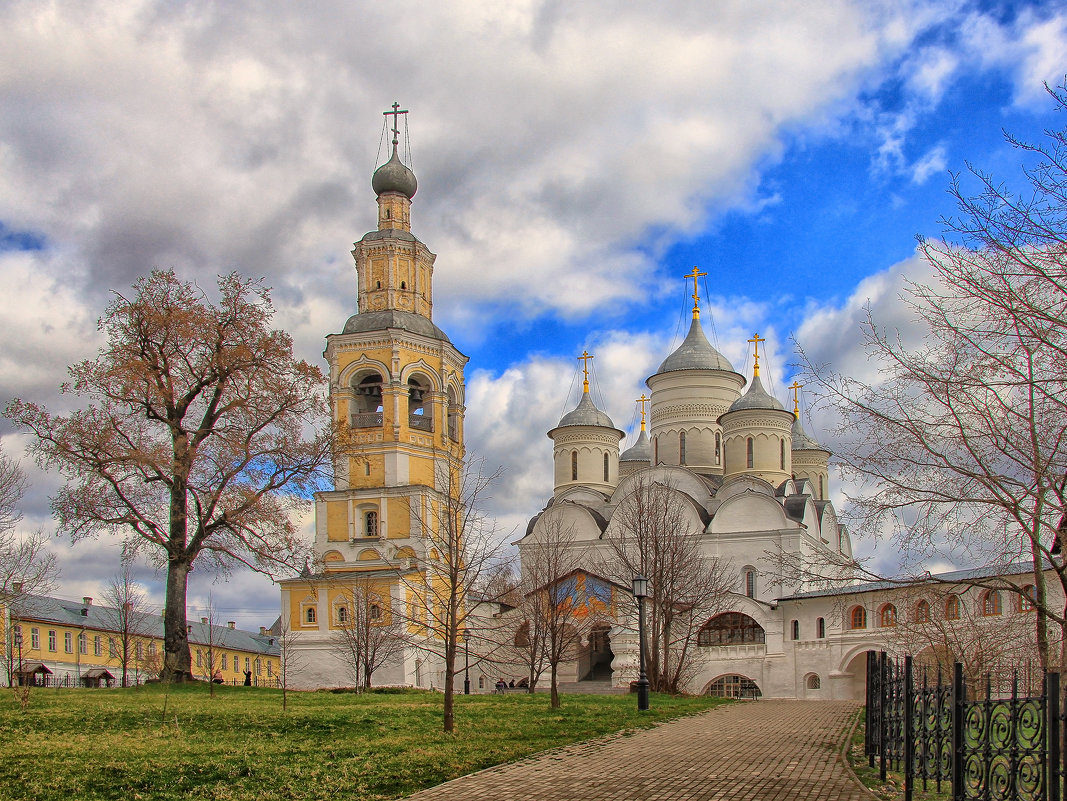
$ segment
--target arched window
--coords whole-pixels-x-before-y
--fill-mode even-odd
[[[825,637],[825,621],[823,617],[818,617],[816,623],[816,636],[821,639]]]
[[[791,621],[791,639],[795,641],[799,639],[799,621],[795,619]]]
[[[817,690],[821,689],[821,684],[820,677],[816,674],[809,674],[806,679],[806,689],[811,690]]]
[[[336,617],[338,625],[345,625],[348,621],[348,611],[346,606],[342,605],[337,607],[336,612]]]
[[[747,597],[752,598],[756,598],[756,580],[757,574],[755,570],[751,568],[745,568],[743,572],[744,590]]]
[[[819,478],[819,498],[820,500],[824,499],[824,478],[820,473]]]
[[[684,431],[679,433],[679,465],[686,465],[686,436]]]
[[[750,436],[747,440],[747,468],[752,469],[754,466],[754,445],[753,440]]]
[[[659,465],[658,452],[658,436],[653,439],[653,465]]]
[[[305,621],[309,624],[313,624],[317,622],[317,615],[315,607],[307,607],[305,614]]]
[[[784,439],[780,439],[780,470],[786,470],[785,442]]]
[[[608,453],[604,453],[603,458],[604,482],[610,482],[609,465],[609,457]]]
[[[712,697],[757,699],[762,695],[761,691],[757,684],[748,678],[737,674],[730,674],[718,678],[711,682],[706,690],[706,694]]]
[[[1000,592],[996,590],[990,590],[984,594],[982,604],[982,614],[985,616],[993,616],[1000,615],[1002,611],[1002,604]]]
[[[377,511],[371,510],[364,513],[364,533],[366,537],[375,538],[379,537],[378,516]]]
[[[578,478],[578,455],[576,451],[572,451],[571,456],[571,467],[572,481],[576,481]]]
[[[1035,606],[1036,596],[1036,589],[1034,585],[1029,584],[1022,587],[1022,593],[1019,597],[1019,611],[1023,612],[1033,610]]]
[[[716,431],[715,438],[715,461],[716,465],[721,464],[721,434]]]
[[[921,599],[916,603],[914,615],[914,621],[917,623],[925,623],[930,621],[930,611],[929,604],[925,599]]]
[[[950,595],[945,602],[944,618],[947,620],[959,620],[960,612],[959,598],[955,595]]]
[[[369,607],[369,618],[373,621],[381,620],[383,616],[383,611],[382,606],[376,603],[372,603]]]
[[[889,603],[881,607],[879,618],[879,627],[894,627],[897,623],[897,612],[896,608],[893,604]]]
[[[765,633],[762,627],[752,618],[742,613],[729,612],[720,614],[708,620],[698,633],[698,646],[709,646],[749,644],[765,643]]]
[[[851,629],[866,629],[866,609],[862,606],[854,606],[850,613],[850,625]]]

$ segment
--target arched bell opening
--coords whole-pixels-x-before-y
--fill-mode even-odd
[[[365,428],[380,427],[383,423],[382,387],[383,383],[381,375],[376,372],[362,374],[353,379],[352,387],[353,391],[352,411],[350,424],[352,428]]]

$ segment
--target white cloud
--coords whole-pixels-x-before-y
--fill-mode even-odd
[[[921,185],[932,175],[941,173],[947,168],[947,158],[944,146],[939,145],[932,148],[911,166],[913,183]]]

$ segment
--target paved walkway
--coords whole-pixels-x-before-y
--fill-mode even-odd
[[[859,706],[851,702],[759,701],[733,704],[632,734],[611,736],[542,753],[521,761],[493,768],[414,794],[410,801],[570,801],[696,801],[706,799],[729,801],[869,801],[872,797],[861,788],[839,758],[840,748]]]

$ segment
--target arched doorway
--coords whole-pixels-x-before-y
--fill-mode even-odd
[[[610,681],[612,674],[611,663],[614,657],[611,647],[609,634],[610,626],[603,624],[599,624],[592,627],[589,633],[587,644],[581,646],[579,656],[579,681]]]
[[[711,681],[705,688],[703,694],[714,697],[758,699],[763,695],[756,682],[741,674],[725,674]]]

